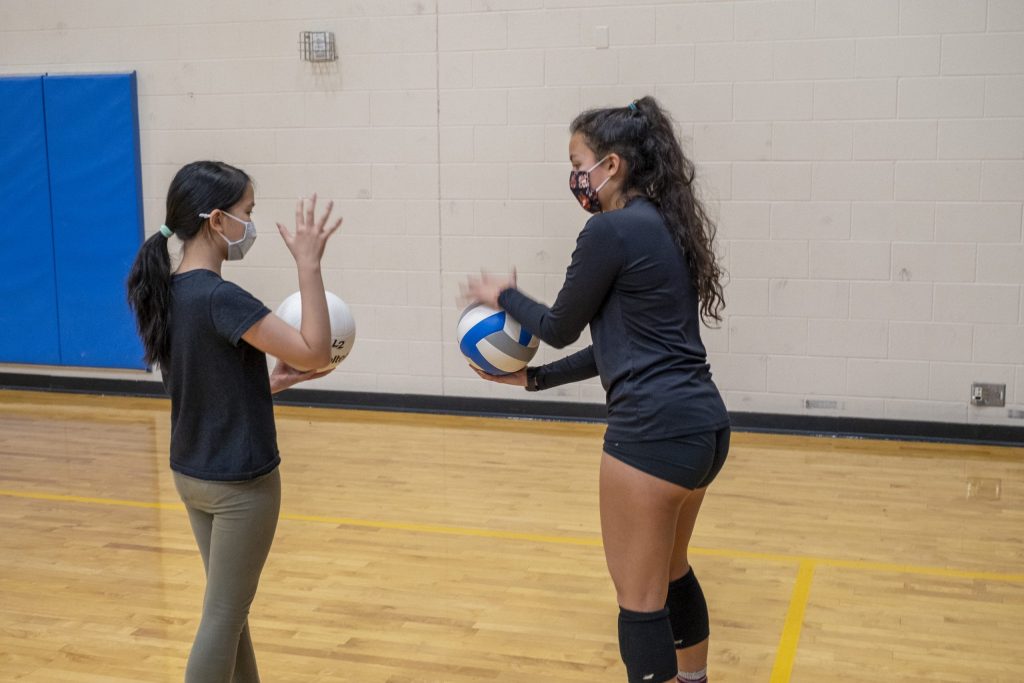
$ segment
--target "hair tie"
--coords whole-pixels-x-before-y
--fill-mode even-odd
[[[636,105],[636,101],[632,101],[628,106],[630,110],[635,112],[639,110],[638,109]]]
[[[160,234],[162,234],[165,238],[169,239],[173,235],[173,231],[166,225],[162,225],[159,230]]]

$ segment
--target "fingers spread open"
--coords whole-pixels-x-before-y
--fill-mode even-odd
[[[344,218],[338,218],[331,228],[327,232],[327,237],[332,236],[341,226]]]
[[[313,193],[309,203],[306,208],[305,227],[312,228],[315,224],[314,217],[317,198],[316,193]]]
[[[333,200],[328,202],[327,206],[324,213],[316,225],[318,232],[323,232],[326,224],[329,218],[333,208],[334,204]]]

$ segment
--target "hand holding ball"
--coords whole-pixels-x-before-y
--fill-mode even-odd
[[[479,303],[474,303],[465,309],[459,319],[457,334],[460,350],[472,366],[490,375],[501,376],[516,372],[527,366],[537,352],[540,340],[503,311],[494,309]]]

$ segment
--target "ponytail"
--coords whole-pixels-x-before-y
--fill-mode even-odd
[[[144,359],[147,364],[168,367],[171,353],[169,331],[171,304],[171,283],[170,260],[167,243],[172,232],[186,244],[198,234],[205,223],[205,219],[199,216],[215,209],[227,210],[241,200],[252,181],[244,171],[226,163],[213,161],[196,161],[180,169],[170,184],[167,197],[166,220],[160,231],[146,240],[140,248],[127,279],[127,296],[129,304],[135,313],[137,328],[144,347]]]
[[[169,239],[159,232],[144,241],[135,259],[127,280],[128,301],[136,316],[137,328],[145,349],[144,360],[149,365],[159,364],[163,367],[168,365],[170,352],[168,336],[171,290],[170,260],[167,243]]]

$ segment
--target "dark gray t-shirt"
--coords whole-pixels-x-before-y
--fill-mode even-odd
[[[538,387],[543,389],[599,375],[607,395],[608,420],[607,439],[626,441],[658,440],[718,429],[729,425],[728,413],[712,378],[699,328],[698,297],[684,256],[673,240],[656,206],[645,198],[635,198],[623,209],[594,215],[580,232],[563,287],[550,309],[512,288],[499,297],[499,304],[524,327],[558,349],[574,342],[589,323],[593,344],[582,351],[540,368],[537,374]]]
[[[266,306],[244,290],[209,270],[193,270],[173,277],[170,322],[170,365],[163,369],[163,380],[172,402],[170,463],[173,470],[200,479],[222,481],[241,481],[256,478],[273,470],[280,463],[269,380],[265,354],[240,339],[246,331],[270,312]]]

